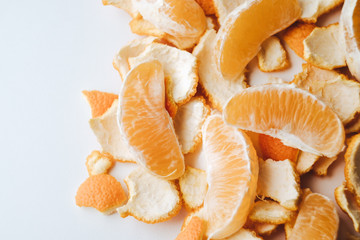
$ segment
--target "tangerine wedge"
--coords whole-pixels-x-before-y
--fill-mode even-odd
[[[224,109],[224,117],[226,122],[241,129],[269,135],[280,139],[285,145],[318,155],[324,155],[328,157],[333,157],[343,150],[344,146],[345,134],[343,124],[337,115],[324,103],[308,92],[289,84],[270,84],[268,85],[256,86],[248,88],[233,97],[227,104]]]
[[[233,79],[242,73],[246,66],[258,52],[263,41],[278,32],[286,28],[298,19],[301,14],[301,8],[296,0],[247,0],[228,14],[217,35],[215,51],[215,55],[217,66],[224,77],[228,79]]]
[[[165,86],[164,73],[161,64],[157,61],[150,61],[138,65],[130,71],[126,78],[120,95],[119,122],[120,128],[129,144],[131,149],[136,156],[137,162],[154,174],[167,180],[179,178],[184,173],[185,167],[184,160],[179,143],[177,139],[171,118],[165,108]]]
[[[207,222],[207,229],[205,235],[210,239],[220,239],[228,237],[238,231],[245,223],[255,199],[258,176],[259,171],[258,160],[255,149],[252,145],[251,140],[242,132],[231,126],[225,124],[221,116],[216,114],[207,118],[203,128],[203,147],[207,164],[207,178],[209,186],[204,202],[204,206],[202,210],[202,215]]]
[[[312,193],[305,197],[302,203],[297,217],[293,228],[290,235],[289,240],[306,239],[314,239],[331,240],[335,240],[337,236],[337,232],[339,227],[339,217],[335,208],[335,204],[326,197],[316,193]]]

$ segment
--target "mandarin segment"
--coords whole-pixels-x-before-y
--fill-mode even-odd
[[[128,199],[121,185],[113,176],[106,174],[101,174],[97,175],[93,175],[86,179],[80,186],[75,197],[77,205],[81,207],[92,207],[105,214],[110,214],[114,212],[116,208],[124,204],[124,203]]]
[[[297,20],[301,13],[301,9],[296,0],[260,0],[252,1],[248,0],[231,12],[226,18],[217,35],[215,50],[216,63],[219,70],[226,79],[233,79],[240,75],[250,61],[258,52],[262,43],[264,40],[287,27]],[[275,12],[278,14],[273,14]]]
[[[271,159],[279,161],[288,159],[295,163],[296,162],[299,150],[291,147],[289,147],[283,144],[280,139],[274,138],[270,136],[262,134],[259,134],[259,144],[262,154],[263,158],[266,159],[271,158]]]
[[[203,127],[203,145],[205,156],[207,163],[207,176],[209,187],[205,199],[202,211],[204,218],[207,222],[207,229],[205,234],[208,238],[219,239],[227,237],[239,230],[245,223],[249,212],[253,204],[256,193],[256,187],[258,176],[258,161],[256,153],[249,138],[242,132],[233,127],[226,125],[220,115],[216,114],[208,117]]]
[[[227,104],[224,110],[224,117],[226,122],[241,129],[269,135],[273,137],[278,138],[286,145],[292,147],[308,152],[329,157],[335,156],[344,149],[345,134],[343,125],[337,115],[324,103],[308,92],[298,88],[291,84],[267,84],[269,85],[254,86],[246,89],[232,98]]]
[[[88,91],[84,90],[82,92],[87,101],[90,106],[92,113],[92,117],[94,118],[102,116],[111,106],[116,98],[117,99],[118,99],[118,95],[110,93],[94,90],[92,91]]]
[[[296,220],[293,228],[290,235],[289,240],[306,239],[314,239],[335,240],[337,237],[337,233],[339,226],[339,217],[336,210],[334,203],[332,202],[326,197],[320,194],[315,193],[311,193],[305,197],[302,203]]]
[[[137,162],[154,174],[165,179],[174,179],[178,178],[184,173],[185,167],[184,160],[179,143],[177,139],[171,118],[165,108],[165,85],[164,74],[161,64],[157,61],[152,61],[143,63],[138,65],[129,72],[125,81],[120,95],[119,122],[120,128],[133,152],[137,157]]]

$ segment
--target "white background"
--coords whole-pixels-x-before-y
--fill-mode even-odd
[[[93,149],[100,149],[87,123],[90,117],[90,111],[80,91],[94,89],[118,93],[120,78],[112,66],[112,57],[128,41],[137,37],[131,33],[128,24],[130,18],[125,12],[110,6],[102,6],[101,0],[19,1],[1,1],[0,13],[0,142],[1,150],[0,197],[0,239],[174,239],[179,232],[183,217],[187,214],[184,210],[176,217],[165,223],[150,225],[139,222],[130,217],[123,219],[117,215],[105,216],[92,209],[76,208],[74,198],[78,187],[86,178],[85,158]],[[312,186],[312,191],[324,193],[333,200],[333,189],[343,181],[343,161],[338,161],[331,167],[329,177],[321,178],[317,177],[304,179],[304,186]],[[300,61],[290,52],[293,63],[291,72],[271,74],[291,81],[292,74],[300,71]],[[253,83],[261,82],[268,77],[260,73],[252,66],[254,72],[250,76]],[[122,169],[132,168],[125,165],[117,166],[113,173],[120,181],[125,175]],[[341,212],[343,233],[345,228],[351,229],[350,220]]]

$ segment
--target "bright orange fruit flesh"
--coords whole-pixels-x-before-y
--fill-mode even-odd
[[[102,115],[110,108],[112,104],[115,99],[118,99],[118,95],[110,93],[98,91],[97,90],[89,91],[84,90],[82,92],[89,104],[92,112],[92,117],[94,118],[98,117]]]
[[[130,72],[125,80],[120,97],[120,102],[119,121],[120,127],[137,157],[137,162],[144,166],[154,174],[165,179],[175,179],[181,176],[184,172],[185,168],[184,159],[174,129],[171,119],[165,108],[165,90],[164,75],[161,64],[157,61],[151,61],[139,65]]]
[[[221,239],[229,236],[237,231],[244,225],[255,199],[259,167],[256,152],[252,145],[251,140],[242,132],[233,127],[226,125],[220,115],[214,115],[207,118],[203,126],[203,147],[205,156],[207,163],[207,178],[209,186],[204,202],[204,215],[207,222],[207,228],[206,233],[207,237],[215,239]]]
[[[110,210],[121,205],[126,201],[127,197],[121,185],[113,176],[107,174],[91,175],[86,181],[81,184],[77,192],[75,199],[78,206],[92,207],[95,208],[101,212],[105,212]]]
[[[261,151],[262,154],[264,159],[269,159],[269,158],[273,160],[280,161],[288,159],[294,162],[296,162],[299,150],[295,148],[290,147],[283,144],[280,139],[274,138],[270,136],[263,134],[259,134],[259,143]]]
[[[293,85],[287,84],[270,84],[268,85],[256,86],[248,88],[233,97],[227,104],[224,109],[224,117],[226,122],[242,129],[269,135],[273,137],[278,138],[286,145],[319,155],[324,155],[328,157],[333,157],[343,150],[345,137],[344,129],[343,125],[338,117],[329,107],[307,91],[297,88]]]
[[[329,240],[335,240],[339,226],[339,218],[336,209],[335,205],[328,198],[316,193],[312,193],[305,197],[305,198],[301,204],[299,212],[289,239],[290,240],[316,239]]]
[[[215,56],[217,60],[217,65],[220,71],[225,78],[232,79],[236,77],[244,70],[246,66],[257,53],[260,49],[261,43],[269,37],[289,26],[299,18],[301,14],[301,8],[296,0],[247,0],[227,16],[217,35],[216,41]]]

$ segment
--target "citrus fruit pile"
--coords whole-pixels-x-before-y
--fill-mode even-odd
[[[229,239],[264,239],[275,231],[285,230],[286,239],[337,239],[339,219],[335,204],[326,196],[301,188],[301,175],[311,171],[318,175],[326,175],[329,166],[343,155],[345,160],[345,180],[335,191],[335,198],[341,209],[349,215],[356,231],[360,231],[360,67],[360,0],[305,1],[301,0],[103,0],[103,5],[112,5],[128,12],[133,17],[129,24],[132,31],[145,37],[131,41],[114,56],[113,64],[122,79],[120,93],[108,93],[95,90],[82,92],[91,107],[92,116],[89,123],[102,149],[95,150],[87,157],[86,164],[89,176],[80,186],[76,194],[76,204],[81,207],[92,207],[105,214],[117,213],[124,218],[129,216],[146,223],[164,222],[177,215],[183,205],[188,213],[176,240]],[[284,42],[305,61],[302,72],[294,76],[290,83],[279,79],[271,79],[260,85],[250,86],[247,65],[257,56],[259,69],[264,72],[282,71],[291,65]],[[316,26],[318,17],[343,4],[339,23],[323,27]],[[124,180],[127,189],[110,173],[113,166],[126,162],[137,166]],[[205,169],[196,169],[190,158],[202,163]]]

